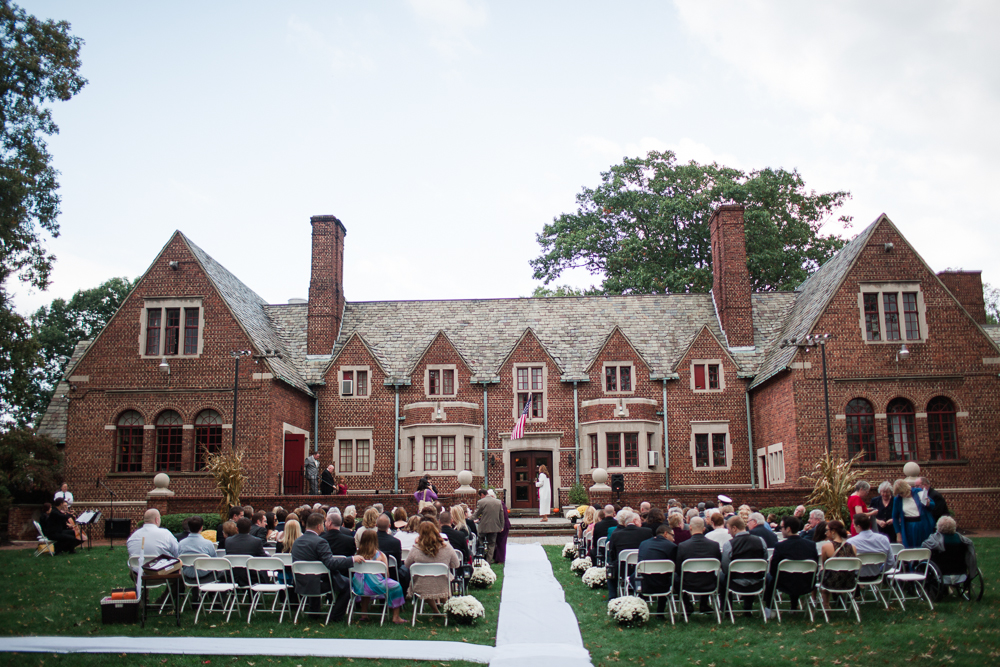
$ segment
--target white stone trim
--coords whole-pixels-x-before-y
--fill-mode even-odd
[[[367,365],[346,365],[338,367],[336,378],[338,395],[341,399],[350,400],[363,400],[367,399],[371,396],[372,388],[372,378],[371,367]],[[354,373],[352,385],[353,393],[350,395],[341,394],[342,389],[343,373],[346,371]],[[360,396],[357,393],[357,371],[363,371],[367,373],[367,394]]]
[[[73,375],[68,378],[68,381],[72,383],[73,382],[84,383],[89,382],[90,376],[88,375]]]
[[[901,345],[905,343],[919,343],[926,342],[928,338],[928,333],[924,295],[920,281],[911,282],[886,282],[860,283],[857,300],[859,311],[859,323],[862,341],[867,344],[874,345]],[[886,340],[886,333],[883,293],[896,293],[898,297],[900,340]],[[921,335],[920,339],[909,339],[906,336],[905,317],[903,311],[902,292],[915,292],[917,296],[918,323]],[[880,333],[880,340],[874,341],[868,340],[865,320],[864,303],[864,297],[866,293],[878,293],[878,306]]]
[[[808,360],[803,362],[793,362],[789,364],[789,368],[794,370],[811,369],[813,365]]]
[[[635,386],[636,388],[634,362],[628,361],[611,361],[607,362],[603,362],[601,370],[600,381],[603,393],[607,395],[631,395],[635,393]],[[606,388],[606,370],[608,366],[616,368],[616,385],[620,388],[615,391],[608,391]],[[621,367],[630,367],[630,377],[631,389],[626,391],[620,389],[621,384],[620,373],[617,369]]]
[[[732,451],[732,443],[729,428],[730,421],[691,421],[690,446],[690,452],[692,467],[695,472],[702,470],[731,470],[733,460]],[[711,436],[709,440],[709,466],[696,466],[696,446],[695,442],[697,434],[717,434],[724,433],[726,442],[726,466],[712,466],[712,447]]]
[[[541,418],[528,417],[528,423],[543,423],[548,420],[549,410],[548,373],[548,365],[544,362],[538,362],[536,363],[525,363],[512,365],[512,418],[516,420],[520,417],[518,406],[518,393],[525,393],[520,391],[517,386],[517,370],[526,368],[529,369],[528,376],[529,388],[526,393],[533,394],[540,392],[530,389],[531,379],[531,373],[530,369],[540,367],[542,371],[542,410],[543,414]]]
[[[601,467],[609,472],[632,472],[663,471],[662,434],[662,422],[651,420],[619,420],[599,420],[580,423],[580,454],[579,463],[581,471]],[[632,467],[619,466],[607,467],[607,433],[638,433],[638,466]],[[648,467],[649,435],[653,436],[653,451],[660,452],[659,464],[653,468]],[[598,436],[598,462],[593,462],[590,447],[590,437],[593,433]],[[624,463],[624,453],[622,449],[622,463]]]
[[[150,298],[144,299],[140,318],[139,357],[145,359],[172,358],[199,358],[203,351],[205,320],[205,311],[202,297],[195,298]],[[165,343],[166,309],[177,308],[181,309],[179,328],[178,353],[170,356],[162,353]],[[183,354],[185,319],[184,309],[199,308],[199,319],[197,352],[193,354]],[[161,309],[160,332],[160,344],[158,354],[146,355],[147,322],[148,309]]]
[[[472,473],[480,477],[483,473],[482,449],[483,431],[482,425],[462,423],[427,423],[404,426],[400,428],[400,444],[399,461],[401,477],[420,477],[426,474],[434,476],[456,476],[464,467],[464,447],[465,437],[472,437]],[[428,437],[441,437],[454,435],[456,447],[455,470],[442,470],[440,443],[438,454],[438,470],[424,471],[423,438]],[[413,455],[416,461],[411,461],[409,437],[416,437]]]
[[[689,378],[690,390],[694,393],[722,393],[726,388],[725,371],[722,359],[692,359],[689,365]],[[719,389],[708,389],[709,383],[708,365],[717,365],[719,369]],[[705,365],[705,377],[706,389],[695,389],[695,378],[694,367],[700,365]]]
[[[269,373],[253,373],[252,378],[254,380],[269,380],[273,379],[273,374]]]
[[[996,365],[1000,364],[1000,357],[993,357],[991,358],[983,358],[983,365]],[[74,378],[70,378],[71,382]]]
[[[458,369],[456,364],[434,364],[425,366],[424,373],[424,395],[430,398],[452,398],[457,396],[459,391],[459,376]],[[446,394],[443,393],[431,395],[429,392],[429,372],[432,370],[440,370],[438,371],[450,370],[454,372],[453,381],[453,392]],[[443,390],[443,374],[442,372],[441,382]]]

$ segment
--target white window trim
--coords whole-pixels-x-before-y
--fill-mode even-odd
[[[427,397],[436,399],[457,397],[459,390],[459,374],[456,364],[436,364],[426,366],[424,372],[424,392]],[[431,370],[437,370],[442,371],[451,369],[454,373],[453,393],[430,394],[429,375]],[[443,389],[443,374],[442,372],[441,384]]]
[[[371,476],[374,472],[375,459],[374,452],[375,445],[372,428],[340,428],[335,431],[336,445],[336,459],[331,462],[335,467],[337,477],[342,475],[346,477]],[[365,472],[357,472],[357,456],[358,452],[356,442],[360,440],[369,440],[369,470]],[[352,472],[343,472],[340,465],[341,459],[340,453],[341,441],[352,441]]]
[[[542,408],[543,416],[540,418],[528,417],[528,423],[541,423],[546,422],[549,414],[548,404],[549,400],[548,383],[548,368],[547,364],[543,362],[537,363],[529,363],[517,364],[512,367],[512,387],[513,391],[512,398],[512,416],[516,421],[520,416],[520,412],[518,408],[518,394],[523,392],[519,391],[517,385],[517,369],[529,369],[529,387],[531,380],[531,368],[542,368]],[[539,393],[539,392],[529,389],[527,393]]]
[[[602,421],[582,423],[580,427],[580,470],[592,470],[599,467],[609,472],[636,472],[663,471],[662,432],[662,423],[658,421],[635,420],[631,421],[617,420]],[[637,431],[639,439],[638,446],[639,467],[607,466],[607,441],[606,437],[608,433],[632,433]],[[598,461],[593,462],[590,446],[590,435],[598,435]],[[648,467],[648,451],[656,451],[660,453],[658,466]],[[622,461],[624,464],[624,449],[622,444]],[[650,435],[654,446],[650,449]]]
[[[140,318],[140,326],[139,347],[140,357],[144,359],[156,359],[165,357],[174,358],[199,358],[203,351],[205,318],[205,311],[202,298],[154,299],[144,299],[143,309]],[[165,344],[166,308],[181,308],[181,316],[178,347],[178,354],[168,355],[162,353]],[[184,308],[199,308],[198,342],[196,354],[184,354]],[[159,354],[146,355],[147,325],[148,313],[149,309],[161,309]]]
[[[691,391],[695,393],[720,393],[724,391],[726,386],[724,366],[721,359],[696,359],[691,361],[689,368],[689,379]],[[719,389],[708,389],[708,365],[718,365],[719,369]],[[706,389],[695,389],[695,378],[694,367],[698,365],[706,365],[705,375]]]
[[[690,453],[693,471],[729,470],[732,466],[732,443],[729,428],[729,421],[713,421],[697,422],[691,422]],[[716,434],[724,432],[726,440],[726,466],[713,466],[712,447],[712,439],[709,437],[709,466],[696,466],[696,450],[695,435],[700,434]]]
[[[920,282],[896,282],[894,283],[862,283],[858,292],[859,324],[862,341],[867,344],[874,345],[896,345],[927,342],[928,332],[926,317],[926,306]],[[905,292],[917,292],[917,301],[918,323],[920,329],[921,337],[917,339],[910,339],[906,337],[906,329],[902,295]],[[900,339],[896,340],[886,340],[886,325],[883,293],[896,293],[899,312]],[[864,306],[864,294],[878,293],[878,306],[880,333],[880,340],[868,340]]]
[[[602,363],[600,381],[604,395],[631,395],[635,393],[635,387],[636,387],[634,362],[627,361],[611,361]],[[606,369],[609,367],[630,367],[631,389],[626,391],[620,390],[612,391],[608,391],[606,387]],[[616,370],[616,386],[621,387],[620,371]]]
[[[356,366],[340,366],[337,372],[337,377],[338,395],[344,399],[366,399],[370,398],[372,389],[372,375],[370,366],[364,365]],[[360,396],[356,394],[357,384],[357,371],[363,371],[367,372],[368,378],[368,392],[365,396]],[[343,380],[343,375],[345,371],[354,372],[353,389],[355,390],[353,394],[347,395],[341,393],[343,388],[342,382]]]
[[[464,447],[465,437],[472,437],[472,474],[480,477],[483,473],[482,450],[483,430],[481,425],[452,423],[438,424],[431,423],[405,426],[400,429],[400,477],[421,477],[425,474],[432,476],[449,477],[453,478],[464,469]],[[427,437],[451,437],[455,437],[455,470],[441,470],[442,453],[439,440],[438,469],[425,471],[424,462],[423,439]],[[411,457],[409,438],[415,438],[413,452]]]
[[[766,447],[766,459],[768,479],[769,484],[785,484],[785,465],[783,449],[783,443],[777,443]]]

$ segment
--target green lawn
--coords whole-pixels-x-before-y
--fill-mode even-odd
[[[985,574],[986,592],[981,603],[965,603],[949,597],[930,612],[926,604],[908,603],[906,612],[891,604],[889,612],[869,602],[861,607],[862,626],[840,613],[831,616],[830,626],[825,624],[820,613],[815,624],[810,624],[807,616],[798,615],[779,624],[772,620],[765,626],[758,613],[752,620],[737,617],[735,626],[727,619],[720,627],[711,616],[695,616],[687,626],[679,615],[675,627],[656,616],[643,628],[621,629],[606,615],[607,591],[591,590],[569,569],[569,561],[561,556],[562,546],[545,546],[556,576],[577,615],[583,639],[595,666],[622,662],[639,665],[700,665],[704,667],[720,667],[724,665],[756,665],[770,667],[787,664],[816,665],[885,665],[912,664],[987,665],[1000,663],[1000,597],[997,593],[997,574],[1000,569],[1000,538],[975,539],[980,568]]]
[[[92,551],[54,557],[44,555],[34,559],[30,550],[0,551],[0,631],[2,635],[241,637],[279,637],[448,640],[494,646],[503,576],[503,565],[493,565],[498,579],[491,589],[470,591],[484,604],[486,618],[474,626],[444,627],[442,618],[418,619],[416,627],[394,625],[388,621],[381,628],[376,620],[349,626],[342,622],[325,626],[320,623],[301,621],[294,626],[287,612],[283,623],[278,623],[276,614],[255,614],[249,626],[244,612],[241,620],[234,613],[230,622],[225,624],[222,614],[202,615],[197,626],[193,624],[194,614],[189,607],[182,616],[180,629],[176,626],[172,615],[155,616],[152,612],[144,630],[137,625],[105,625],[101,623],[100,600],[114,587],[132,585],[127,570],[125,548],[117,547],[113,550],[95,547]],[[299,658],[198,656],[168,656],[148,655],[114,659],[122,665],[233,665],[286,666],[384,664],[399,667],[405,664],[441,664],[412,661],[376,661]],[[90,665],[107,664],[108,655],[19,655],[12,662],[10,654],[0,654],[0,664]],[[401,612],[405,619],[413,612],[408,603]]]

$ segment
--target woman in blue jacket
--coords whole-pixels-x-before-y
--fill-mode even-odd
[[[935,525],[930,509],[934,503],[929,500],[926,506],[920,488],[912,488],[905,480],[897,480],[893,487],[894,496],[892,510],[893,523],[905,548],[919,548],[922,544],[935,530]]]

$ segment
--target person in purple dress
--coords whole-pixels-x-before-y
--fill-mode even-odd
[[[511,525],[509,515],[509,511],[503,499],[501,499],[501,504],[503,509],[504,523],[504,528],[497,536],[496,546],[494,550],[494,563],[505,563],[506,547]],[[491,488],[488,492],[489,495],[496,497],[495,493]]]

